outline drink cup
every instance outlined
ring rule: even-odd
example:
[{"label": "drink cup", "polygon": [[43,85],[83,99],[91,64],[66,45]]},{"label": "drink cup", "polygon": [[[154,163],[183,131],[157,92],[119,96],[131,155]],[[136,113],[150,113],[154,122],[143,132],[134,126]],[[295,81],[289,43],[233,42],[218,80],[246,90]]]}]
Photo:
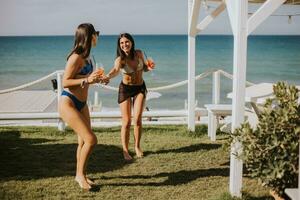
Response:
[{"label": "drink cup", "polygon": [[96,64],[96,71],[99,76],[103,76],[104,74],[104,68],[102,63],[101,62],[99,66],[97,62]]},{"label": "drink cup", "polygon": [[146,63],[149,70],[152,70],[153,69],[155,64],[154,63],[153,59],[150,57],[147,58],[147,63]]},{"label": "drink cup", "polygon": [[103,76],[104,74],[104,68],[102,67],[98,67],[96,70],[96,71],[99,76]]}]

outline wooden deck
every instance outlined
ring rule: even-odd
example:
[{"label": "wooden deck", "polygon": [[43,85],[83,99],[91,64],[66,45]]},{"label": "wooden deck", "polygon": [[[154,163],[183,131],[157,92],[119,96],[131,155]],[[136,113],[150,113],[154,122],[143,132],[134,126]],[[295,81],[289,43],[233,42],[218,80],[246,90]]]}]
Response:
[{"label": "wooden deck", "polygon": [[33,90],[29,91],[17,91],[9,93],[1,94],[0,97],[0,113],[20,113],[27,112],[25,113],[36,112],[42,112],[46,110],[53,102],[57,100],[57,95],[54,91],[48,90],[44,90],[40,91],[36,90]]}]

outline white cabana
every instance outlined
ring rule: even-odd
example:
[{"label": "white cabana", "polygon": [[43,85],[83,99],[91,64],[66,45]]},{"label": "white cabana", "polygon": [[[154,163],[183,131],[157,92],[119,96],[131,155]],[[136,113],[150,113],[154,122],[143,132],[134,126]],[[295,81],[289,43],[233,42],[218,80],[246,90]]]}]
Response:
[{"label": "white cabana", "polygon": [[[244,122],[244,113],[246,77],[247,53],[247,37],[266,19],[278,8],[284,3],[295,4],[300,4],[300,0],[219,0],[211,0],[220,4],[198,24],[198,18],[202,1],[206,4],[206,0],[188,0],[188,9],[189,13],[188,20],[188,96],[188,128],[191,132],[195,130],[195,67],[195,49],[196,35],[203,30],[221,13],[226,9],[227,9],[228,14],[234,39],[233,76],[232,114],[232,130],[240,126],[241,123]],[[238,142],[232,145],[230,160],[230,179],[229,188],[231,195],[241,197],[242,179],[242,161],[238,160],[233,154],[240,152],[242,147]],[[248,2],[253,3],[262,3],[259,9],[248,18]]]}]

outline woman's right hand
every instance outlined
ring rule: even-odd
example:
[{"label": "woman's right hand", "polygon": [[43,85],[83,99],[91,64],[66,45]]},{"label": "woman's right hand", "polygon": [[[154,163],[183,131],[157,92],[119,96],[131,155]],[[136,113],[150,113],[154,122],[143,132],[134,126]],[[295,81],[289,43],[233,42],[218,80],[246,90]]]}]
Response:
[{"label": "woman's right hand", "polygon": [[91,73],[87,78],[88,83],[90,84],[99,83],[101,78],[102,78],[97,71],[95,71]]}]

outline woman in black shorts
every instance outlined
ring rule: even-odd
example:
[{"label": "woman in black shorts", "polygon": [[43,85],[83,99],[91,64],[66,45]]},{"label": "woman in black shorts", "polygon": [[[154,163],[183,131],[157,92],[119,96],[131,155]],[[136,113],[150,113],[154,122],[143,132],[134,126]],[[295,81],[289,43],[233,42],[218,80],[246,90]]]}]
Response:
[{"label": "woman in black shorts", "polygon": [[136,50],[134,41],[131,35],[127,33],[123,33],[118,37],[117,48],[117,56],[114,63],[114,66],[106,76],[108,80],[118,75],[121,70],[123,77],[119,87],[118,102],[120,106],[122,118],[121,139],[122,144],[123,148],[123,155],[125,160],[133,160],[128,150],[129,141],[130,137],[131,115],[131,111],[133,106],[134,137],[135,141],[135,150],[137,157],[142,157],[143,153],[140,146],[140,142],[142,129],[142,114],[145,102],[146,96],[147,91],[145,83],[143,79],[143,72],[145,72],[153,69],[155,65],[154,62],[146,61],[145,62],[143,54],[141,50]]}]

